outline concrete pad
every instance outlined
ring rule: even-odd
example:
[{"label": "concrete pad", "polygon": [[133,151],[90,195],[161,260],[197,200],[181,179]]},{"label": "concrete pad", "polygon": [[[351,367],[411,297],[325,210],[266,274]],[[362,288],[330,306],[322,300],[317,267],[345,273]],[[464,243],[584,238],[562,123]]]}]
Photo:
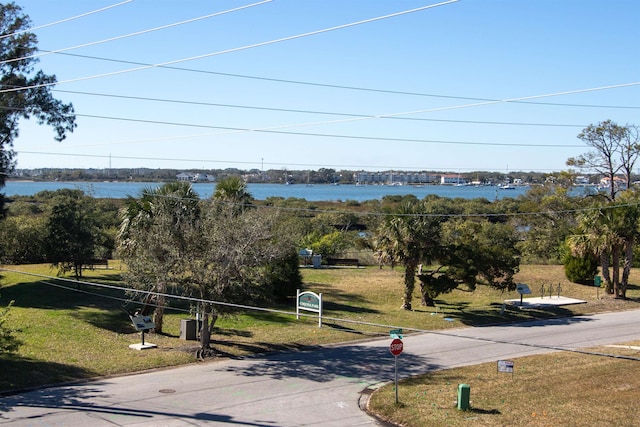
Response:
[{"label": "concrete pad", "polygon": [[137,344],[133,344],[129,345],[129,348],[137,350],[143,350],[155,348],[157,347],[157,345],[149,343],[141,344],[143,343],[139,343]]},{"label": "concrete pad", "polygon": [[515,306],[530,307],[561,306],[579,304],[583,304],[587,301],[577,299],[560,296],[553,296],[551,297],[546,297],[542,298],[540,297],[524,298],[522,301],[522,306],[520,303],[520,299],[513,299],[505,300],[505,303]]}]

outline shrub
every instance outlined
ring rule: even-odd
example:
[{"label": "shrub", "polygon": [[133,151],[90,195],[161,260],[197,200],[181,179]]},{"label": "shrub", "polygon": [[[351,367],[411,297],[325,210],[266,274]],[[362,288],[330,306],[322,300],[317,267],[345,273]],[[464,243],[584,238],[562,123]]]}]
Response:
[{"label": "shrub", "polygon": [[598,272],[598,262],[597,258],[593,256],[579,257],[574,256],[569,253],[566,253],[563,258],[564,269],[567,279],[574,283],[585,284],[592,284],[594,278]]}]

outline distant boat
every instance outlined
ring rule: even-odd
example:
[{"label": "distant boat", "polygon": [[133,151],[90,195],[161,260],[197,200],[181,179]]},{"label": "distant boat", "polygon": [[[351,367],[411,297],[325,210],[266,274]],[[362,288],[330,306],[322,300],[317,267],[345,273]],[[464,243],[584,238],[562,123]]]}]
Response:
[{"label": "distant boat", "polygon": [[508,190],[512,190],[516,188],[514,185],[510,184],[505,184],[499,187],[501,189]]}]

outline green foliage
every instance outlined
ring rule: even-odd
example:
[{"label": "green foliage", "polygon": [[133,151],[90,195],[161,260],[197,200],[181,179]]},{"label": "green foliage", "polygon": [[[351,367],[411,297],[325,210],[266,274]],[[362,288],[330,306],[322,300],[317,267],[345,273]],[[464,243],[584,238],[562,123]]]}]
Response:
[{"label": "green foliage", "polygon": [[81,277],[83,266],[89,264],[94,255],[98,231],[98,227],[93,214],[93,206],[90,202],[90,198],[73,193],[71,197],[62,197],[52,208],[46,227],[45,249],[48,261],[57,266],[63,272],[73,271],[76,277]]},{"label": "green foliage", "polygon": [[321,236],[312,242],[306,242],[309,244],[304,246],[312,249],[314,254],[320,254],[325,258],[335,257],[346,249],[352,246],[354,239],[353,233],[336,231]]},{"label": "green foliage", "polygon": [[0,113],[0,187],[4,186],[6,177],[14,166],[13,140],[19,135],[19,119],[35,118],[38,123],[53,126],[56,140],[62,141],[68,132],[72,132],[76,125],[72,104],[64,104],[52,96],[52,89],[56,79],[54,75],[47,75],[42,71],[34,69],[36,63],[37,41],[35,34],[27,31],[31,25],[29,17],[23,14],[21,8],[14,2],[0,4],[0,32],[3,36],[0,46],[0,87],[13,89],[24,88],[20,90],[4,91],[0,96],[0,103],[3,107]]},{"label": "green foliage", "polygon": [[592,284],[595,276],[597,275],[599,262],[596,257],[588,255],[581,257],[573,256],[568,250],[563,259],[564,269],[567,279],[574,283],[585,284]]},{"label": "green foliage", "polygon": [[39,263],[46,262],[46,249],[45,245],[46,227],[46,219],[41,216],[10,216],[0,222],[0,258],[4,264],[18,264]]},{"label": "green foliage", "polygon": [[7,326],[6,323],[8,319],[10,309],[13,304],[13,301],[11,301],[8,306],[0,310],[0,354],[5,353],[14,352],[20,347],[21,343],[13,334],[14,331]]},{"label": "green foliage", "polygon": [[279,301],[285,301],[296,294],[296,290],[302,288],[302,276],[299,270],[299,261],[297,252],[292,249],[289,253],[285,254],[282,258],[274,260],[265,267],[265,281],[268,288],[271,289],[271,296]]}]

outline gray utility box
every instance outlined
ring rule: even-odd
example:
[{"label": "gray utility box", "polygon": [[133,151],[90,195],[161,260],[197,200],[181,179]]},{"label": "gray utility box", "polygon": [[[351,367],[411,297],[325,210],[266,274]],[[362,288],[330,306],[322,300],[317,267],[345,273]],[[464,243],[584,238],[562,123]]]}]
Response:
[{"label": "gray utility box", "polygon": [[180,338],[184,340],[197,340],[197,320],[193,319],[181,319],[180,330]]}]

